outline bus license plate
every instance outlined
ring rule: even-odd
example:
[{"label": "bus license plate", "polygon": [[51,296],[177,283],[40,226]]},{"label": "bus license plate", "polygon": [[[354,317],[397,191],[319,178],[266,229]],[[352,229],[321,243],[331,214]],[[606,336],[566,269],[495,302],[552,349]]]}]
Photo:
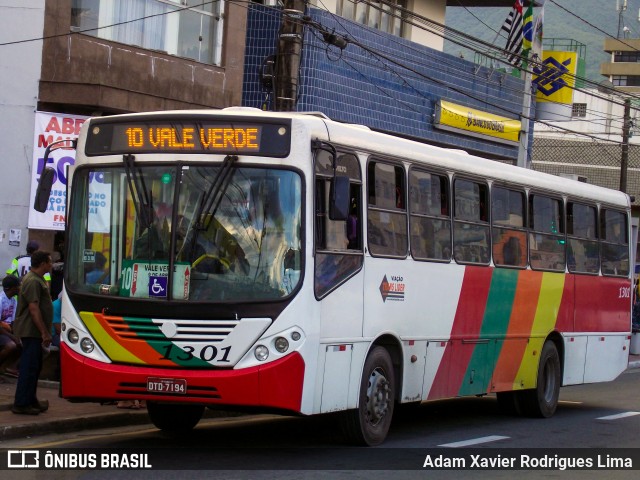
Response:
[{"label": "bus license plate", "polygon": [[161,393],[186,394],[187,392],[187,383],[186,379],[161,378],[157,377],[147,377],[147,392]]}]

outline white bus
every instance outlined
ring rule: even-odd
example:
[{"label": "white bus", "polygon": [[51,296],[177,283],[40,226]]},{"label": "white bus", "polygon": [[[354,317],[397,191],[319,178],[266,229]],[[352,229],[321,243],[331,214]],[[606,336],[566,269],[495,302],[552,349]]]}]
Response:
[{"label": "white bus", "polygon": [[145,400],[152,423],[166,431],[190,430],[197,424],[205,407],[228,406],[306,415],[338,412],[347,437],[356,444],[377,445],[386,438],[395,405],[456,396],[496,394],[503,409],[548,418],[556,409],[560,386],[613,380],[626,368],[631,334],[630,199],[623,193],[549,175],[336,122],[316,114],[262,112],[254,109],[233,108],[220,111],[178,111],[121,115],[90,119],[83,125],[70,173],[61,355],[63,397],[74,401]]}]

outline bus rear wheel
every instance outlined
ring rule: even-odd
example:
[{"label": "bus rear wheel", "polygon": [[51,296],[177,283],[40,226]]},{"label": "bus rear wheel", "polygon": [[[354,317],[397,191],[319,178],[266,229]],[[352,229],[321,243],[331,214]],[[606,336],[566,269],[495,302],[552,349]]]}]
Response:
[{"label": "bus rear wheel", "polygon": [[558,402],[561,383],[561,367],[560,360],[557,348],[553,341],[547,340],[543,347],[538,368],[537,381],[537,385],[535,389],[518,392],[519,394],[519,403],[522,408],[524,414],[533,417],[547,418],[552,416],[555,412]]},{"label": "bus rear wheel", "polygon": [[395,382],[393,366],[389,353],[382,347],[377,346],[373,348],[367,357],[364,368],[360,387],[358,409],[343,412],[341,420],[344,435],[349,442],[357,445],[372,446],[381,444],[386,437],[390,426],[394,410],[395,388]]},{"label": "bus rear wheel", "polygon": [[192,430],[197,424],[201,418],[204,411],[204,406],[199,405],[179,404],[164,404],[153,402],[147,402],[147,410],[152,423],[159,429],[166,432],[174,434],[186,433]]}]

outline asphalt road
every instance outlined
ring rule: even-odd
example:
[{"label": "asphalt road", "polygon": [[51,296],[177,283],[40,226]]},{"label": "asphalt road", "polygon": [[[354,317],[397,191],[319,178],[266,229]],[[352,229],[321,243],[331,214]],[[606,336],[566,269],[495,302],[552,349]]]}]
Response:
[{"label": "asphalt road", "polygon": [[[354,448],[343,444],[338,430],[330,417],[300,418],[261,416],[219,420],[203,420],[194,431],[183,437],[170,437],[154,429],[145,427],[114,428],[39,438],[35,441],[23,440],[18,448],[35,448],[138,453],[149,450],[154,471],[107,471],[75,472],[67,478],[155,478],[210,478],[214,471],[216,478],[232,479],[275,478],[281,479],[326,478],[328,470],[334,478],[360,479],[383,478],[413,479],[424,478],[507,478],[576,478],[637,479],[640,475],[640,369],[630,370],[612,383],[566,387],[561,390],[561,402],[555,415],[549,419],[534,419],[502,415],[494,397],[454,399],[428,403],[419,407],[399,410],[385,445],[374,448]],[[488,471],[452,469],[432,470],[423,468],[427,454],[435,457],[444,451],[449,456],[460,455],[470,461],[469,455],[480,455],[481,459],[498,457],[502,459],[524,453],[542,453],[546,456],[587,457],[602,453],[602,461],[607,463],[611,449],[634,449],[619,455],[614,450],[613,459],[620,457],[624,460],[629,452],[634,456],[633,469],[613,470],[606,467],[595,470],[516,470],[496,469]]]}]

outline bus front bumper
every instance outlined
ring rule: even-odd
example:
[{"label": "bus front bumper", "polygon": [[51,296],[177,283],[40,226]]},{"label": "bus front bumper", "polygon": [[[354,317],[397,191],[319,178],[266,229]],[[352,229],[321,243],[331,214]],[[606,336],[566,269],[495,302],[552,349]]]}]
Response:
[{"label": "bus front bumper", "polygon": [[[62,343],[60,347],[62,397],[72,401],[98,401],[122,399],[131,399],[179,403],[272,408],[300,412],[304,372],[304,361],[299,353],[295,352],[283,358],[267,364],[240,370],[207,370],[171,369],[103,363],[81,356]],[[158,392],[157,383],[163,383],[167,391]],[[153,383],[157,388],[150,387],[149,383]]]}]

